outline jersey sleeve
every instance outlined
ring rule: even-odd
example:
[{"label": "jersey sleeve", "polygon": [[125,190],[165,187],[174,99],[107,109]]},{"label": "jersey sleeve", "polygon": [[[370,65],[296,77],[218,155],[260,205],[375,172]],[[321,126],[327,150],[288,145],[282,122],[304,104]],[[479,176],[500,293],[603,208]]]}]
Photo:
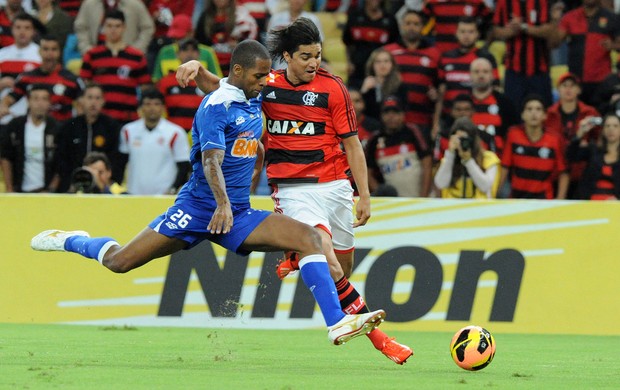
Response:
[{"label": "jersey sleeve", "polygon": [[560,22],[558,26],[558,29],[567,33],[571,33],[571,27],[570,29],[571,24],[571,20],[570,19],[572,15],[569,13],[561,17]]},{"label": "jersey sleeve", "polygon": [[348,91],[340,79],[335,80],[336,85],[334,89],[333,100],[330,98],[330,110],[334,128],[338,136],[345,138],[357,134],[357,125],[355,113]]},{"label": "jersey sleeve", "polygon": [[226,148],[225,132],[228,122],[227,118],[228,114],[225,104],[220,104],[210,105],[208,104],[203,107],[201,107],[196,115],[196,122],[199,138],[201,151],[212,149],[220,149],[225,150]]},{"label": "jersey sleeve", "polygon": [[79,76],[81,78],[86,80],[91,79],[93,75],[91,61],[91,57],[90,52],[86,52],[88,53],[84,54],[83,61],[80,69]]},{"label": "jersey sleeve", "polygon": [[15,83],[13,89],[11,90],[9,94],[16,102],[24,96],[25,96],[28,83],[23,79],[22,75],[20,75],[16,78]]},{"label": "jersey sleeve", "polygon": [[134,75],[139,85],[152,83],[151,82],[151,76],[148,72],[147,61],[146,63],[146,58],[143,56],[140,61],[135,71]]},{"label": "jersey sleeve", "polygon": [[494,25],[501,27],[504,27],[507,23],[508,17],[507,19],[506,11],[507,13],[506,6],[506,2],[503,0],[498,0],[496,3],[492,21]]},{"label": "jersey sleeve", "polygon": [[509,130],[506,139],[501,159],[501,165],[506,168],[510,168],[512,165],[512,147],[514,132],[514,130]]},{"label": "jersey sleeve", "polygon": [[563,173],[568,171],[569,169],[566,160],[566,148],[564,147],[562,139],[558,136],[556,136],[556,145],[557,163],[557,167],[558,173]]}]

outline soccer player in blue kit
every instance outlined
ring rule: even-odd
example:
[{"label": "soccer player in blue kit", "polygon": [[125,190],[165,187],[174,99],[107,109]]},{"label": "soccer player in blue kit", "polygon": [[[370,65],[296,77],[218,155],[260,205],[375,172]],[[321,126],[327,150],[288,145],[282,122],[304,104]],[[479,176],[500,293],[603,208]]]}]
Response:
[{"label": "soccer player in blue kit", "polygon": [[[386,313],[382,310],[354,315],[345,315],[342,311],[321,244],[321,238],[312,227],[286,216],[250,207],[250,187],[255,166],[262,163],[263,150],[260,140],[263,129],[260,94],[271,68],[271,60],[267,49],[257,41],[247,40],[240,43],[232,53],[230,77],[220,80],[220,88],[205,97],[196,113],[192,129],[193,146],[190,157],[193,171],[190,179],[181,189],[174,204],[127,244],[122,246],[110,237],[91,238],[86,231],[47,230],[32,238],[31,247],[40,251],[69,251],[96,260],[114,272],[123,273],[146,264],[150,261],[194,246],[206,239],[242,255],[248,255],[252,250],[269,251],[292,250],[299,253],[302,279],[315,297],[328,328],[328,338],[333,344],[340,345],[353,338],[371,331],[383,321]],[[286,235],[277,234],[286,230]]]}]

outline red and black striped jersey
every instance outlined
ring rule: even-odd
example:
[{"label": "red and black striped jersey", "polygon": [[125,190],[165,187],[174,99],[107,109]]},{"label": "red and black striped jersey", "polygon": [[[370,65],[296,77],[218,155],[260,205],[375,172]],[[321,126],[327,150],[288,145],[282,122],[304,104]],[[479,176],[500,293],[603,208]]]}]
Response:
[{"label": "red and black striped jersey", "polygon": [[436,48],[423,43],[416,49],[412,50],[408,49],[400,42],[396,42],[383,47],[393,55],[401,73],[402,84],[405,86],[407,99],[406,122],[427,127],[431,126],[434,107],[434,102],[429,98],[428,93],[429,89],[435,87],[438,82],[438,67],[441,54]]},{"label": "red and black striped jersey", "polygon": [[560,173],[566,172],[567,168],[564,153],[563,142],[557,134],[543,131],[542,137],[534,142],[529,139],[522,125],[510,127],[502,157],[502,166],[511,170],[511,183],[512,191],[511,198],[554,199],[554,183]]},{"label": "red and black striped jersey", "polygon": [[455,36],[457,29],[459,19],[465,16],[480,19],[481,25],[485,18],[487,22],[491,20],[492,13],[491,9],[487,6],[483,0],[428,0],[421,12],[428,18],[434,18],[434,26],[435,46],[443,53],[458,48],[459,44]]},{"label": "red and black striped jersey", "polygon": [[[322,10],[315,10],[317,11],[334,12],[339,11],[341,6],[342,6],[343,1],[341,0],[326,0],[324,9]],[[358,0],[351,0],[348,5],[347,9],[341,10],[344,12],[358,8]]]},{"label": "red and black striped jersey", "polygon": [[0,9],[0,48],[6,47],[14,43],[14,39],[12,35],[11,28],[12,22],[8,16],[4,8]]},{"label": "red and black striped jersey", "polygon": [[99,45],[88,51],[84,56],[80,73],[80,77],[85,80],[90,80],[101,85],[104,91],[105,104],[103,112],[122,123],[138,119],[137,108],[137,88],[141,85],[150,83],[151,79],[147,69],[146,59],[139,49],[129,46],[119,52],[116,56],[104,45]]},{"label": "red and black striped jersey", "polygon": [[505,132],[506,129],[500,111],[499,102],[494,94],[491,94],[484,99],[480,100],[473,96],[472,97],[474,104],[474,112],[472,116],[472,121],[481,131],[481,138],[484,149],[492,151],[498,155],[502,153],[504,144]]},{"label": "red and black striped jersey", "polygon": [[[506,68],[520,74],[531,76],[537,73],[545,73],[549,71],[549,56],[550,51],[548,47],[546,38],[537,38],[523,33],[506,41],[506,47],[505,64]],[[526,24],[539,26],[550,22],[550,0],[497,0],[493,20],[494,25],[503,27],[509,24],[510,20],[517,17],[521,18]]]},{"label": "red and black striped jersey", "polygon": [[75,19],[75,17],[76,17],[83,0],[58,0],[58,6],[68,14],[71,18]]},{"label": "red and black striped jersey", "polygon": [[458,48],[444,53],[440,60],[438,72],[439,82],[445,84],[446,88],[443,100],[443,113],[448,115],[450,110],[453,99],[460,94],[470,94],[471,90],[471,79],[470,66],[471,62],[478,58],[485,58],[489,60],[493,67],[494,85],[499,87],[499,82],[500,78],[496,61],[493,55],[486,50],[478,48],[465,52]]},{"label": "red and black striped jersey", "polygon": [[164,101],[168,115],[167,119],[183,128],[188,132],[191,130],[195,113],[202,100],[205,95],[196,85],[193,80],[187,87],[181,87],[177,82],[175,73],[171,73],[159,80],[158,88],[164,96]]},{"label": "red and black striped jersey", "polygon": [[598,179],[596,180],[594,190],[590,198],[592,200],[606,200],[615,199],[614,183],[613,176],[613,165],[611,164],[603,163],[600,172]]},{"label": "red and black striped jersey", "polygon": [[569,71],[580,77],[581,81],[586,83],[601,82],[612,70],[610,51],[602,45],[602,41],[608,39],[612,41],[620,34],[620,24],[617,16],[613,12],[602,7],[590,18],[586,17],[583,6],[568,12],[562,17],[559,28],[568,34],[568,61]]},{"label": "red and black striped jersey", "polygon": [[349,77],[356,80],[362,80],[365,76],[365,65],[373,50],[397,41],[400,35],[397,21],[393,16],[386,13],[381,17],[377,19],[371,19],[363,9],[352,8],[351,12],[348,15],[347,22],[343,30],[342,41],[346,45],[350,60],[355,66],[354,73]]},{"label": "red and black striped jersey", "polygon": [[13,98],[17,101],[27,94],[29,87],[35,84],[39,84],[48,86],[52,94],[51,99],[50,115],[60,122],[70,119],[72,115],[73,102],[80,96],[83,86],[81,81],[71,72],[58,65],[56,69],[49,73],[44,72],[40,67],[31,71],[20,74],[15,81],[14,87],[10,94]]},{"label": "red and black striped jersey", "polygon": [[20,48],[14,44],[0,49],[0,75],[3,77],[9,77],[16,78],[19,74],[33,70],[39,66],[41,62],[41,58],[39,52],[39,46],[35,43],[31,42],[28,46]]},{"label": "red and black striped jersey", "polygon": [[257,24],[259,32],[266,31],[269,14],[265,0],[237,0],[236,4],[244,6],[248,10],[250,15],[254,18]]},{"label": "red and black striped jersey", "polygon": [[262,92],[262,105],[267,124],[268,135],[266,147],[267,176],[270,183],[310,183],[327,182],[348,178],[347,173],[349,166],[345,155],[340,146],[342,138],[357,135],[357,124],[354,110],[347,90],[341,79],[320,68],[311,82],[294,86],[285,77],[285,70],[273,71],[268,77],[266,86]]}]

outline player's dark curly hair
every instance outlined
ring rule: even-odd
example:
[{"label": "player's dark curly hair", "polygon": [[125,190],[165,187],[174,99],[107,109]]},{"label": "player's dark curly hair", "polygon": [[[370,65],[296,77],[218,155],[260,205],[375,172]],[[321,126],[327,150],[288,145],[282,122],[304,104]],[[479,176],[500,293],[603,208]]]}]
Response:
[{"label": "player's dark curly hair", "polygon": [[267,46],[270,54],[275,61],[283,60],[283,53],[288,52],[291,56],[301,45],[322,44],[320,32],[315,24],[309,18],[300,17],[288,26],[277,30],[271,30],[268,35]]},{"label": "player's dark curly hair", "polygon": [[257,61],[262,59],[269,60],[270,58],[269,53],[265,47],[260,42],[250,39],[246,39],[238,44],[233,51],[230,63],[230,68],[237,64],[244,68],[248,69],[254,67]]}]

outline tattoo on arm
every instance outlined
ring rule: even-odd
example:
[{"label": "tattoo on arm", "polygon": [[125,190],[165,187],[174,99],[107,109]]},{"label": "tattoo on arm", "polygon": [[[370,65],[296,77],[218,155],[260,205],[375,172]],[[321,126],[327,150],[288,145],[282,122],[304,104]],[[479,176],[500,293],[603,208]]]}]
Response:
[{"label": "tattoo on arm", "polygon": [[221,168],[225,153],[225,151],[220,149],[211,149],[202,152],[202,157],[203,171],[206,179],[213,193],[218,206],[230,203],[226,190],[226,185]]}]

